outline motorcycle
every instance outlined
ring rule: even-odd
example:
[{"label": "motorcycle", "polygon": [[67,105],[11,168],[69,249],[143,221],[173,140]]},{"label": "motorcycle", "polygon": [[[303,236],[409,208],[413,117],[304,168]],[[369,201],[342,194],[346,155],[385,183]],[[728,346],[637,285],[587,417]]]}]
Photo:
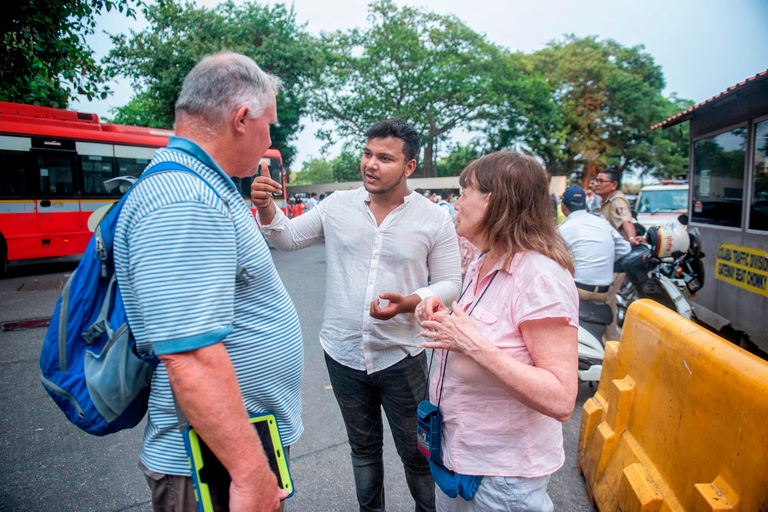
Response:
[{"label": "motorcycle", "polygon": [[[682,226],[687,223],[687,216],[681,214],[679,223],[650,228],[646,234],[646,244],[639,244],[633,247],[631,252],[616,262],[614,271],[626,273],[626,279],[617,296],[617,324],[622,327],[627,308],[632,302],[640,298],[650,298],[690,319],[694,319],[694,312],[688,300],[704,285],[704,268],[701,259],[705,256],[702,251],[698,230],[694,228],[687,231]],[[606,326],[611,323],[613,316],[609,306],[605,302],[580,301],[580,324],[578,332],[579,380],[588,382],[599,381],[604,357],[604,346],[602,339]]]},{"label": "motorcycle", "polygon": [[617,293],[617,325],[623,326],[627,308],[636,300],[642,298],[650,298],[691,320],[695,319],[695,314],[688,300],[704,286],[705,272],[702,260],[705,256],[701,249],[700,235],[696,228],[685,230],[688,219],[686,215],[681,215],[678,222],[650,228],[646,236],[647,245],[641,244],[634,247],[632,253],[621,260],[618,271],[627,273],[627,278]]}]

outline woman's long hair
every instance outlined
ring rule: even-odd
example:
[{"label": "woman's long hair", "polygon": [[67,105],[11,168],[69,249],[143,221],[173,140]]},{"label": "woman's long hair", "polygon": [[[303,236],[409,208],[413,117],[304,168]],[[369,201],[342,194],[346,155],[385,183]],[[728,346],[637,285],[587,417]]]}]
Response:
[{"label": "woman's long hair", "polygon": [[549,180],[545,171],[534,158],[517,152],[494,152],[470,163],[460,176],[459,182],[462,187],[470,186],[482,192],[491,194],[487,210],[478,227],[479,233],[485,236],[485,247],[480,248],[484,254],[492,251],[500,254],[506,265],[509,265],[517,252],[527,250],[539,252],[574,274],[574,263],[565,242],[557,231],[548,192]]}]

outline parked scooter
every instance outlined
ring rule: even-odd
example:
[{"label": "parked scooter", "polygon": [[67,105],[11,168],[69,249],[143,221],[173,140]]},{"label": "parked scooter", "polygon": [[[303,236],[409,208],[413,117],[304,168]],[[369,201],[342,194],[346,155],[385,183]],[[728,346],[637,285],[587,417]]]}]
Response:
[{"label": "parked scooter", "polygon": [[[617,295],[617,323],[622,326],[627,307],[638,298],[650,298],[690,319],[694,317],[693,311],[688,299],[704,285],[704,269],[701,259],[705,256],[702,252],[698,231],[694,228],[686,231],[681,224],[687,224],[687,216],[680,215],[680,224],[674,223],[648,229],[646,236],[647,244],[639,244],[633,247],[631,252],[615,263],[615,271],[626,273],[627,279]],[[605,302],[580,301],[580,325],[578,333],[579,381],[599,381],[604,353],[602,338],[606,327],[612,320],[612,312]]]},{"label": "parked scooter", "polygon": [[609,305],[605,302],[580,300],[579,305],[578,352],[578,379],[584,382],[599,381],[601,373],[604,354],[604,346],[602,338],[607,326],[612,322],[613,314]]}]

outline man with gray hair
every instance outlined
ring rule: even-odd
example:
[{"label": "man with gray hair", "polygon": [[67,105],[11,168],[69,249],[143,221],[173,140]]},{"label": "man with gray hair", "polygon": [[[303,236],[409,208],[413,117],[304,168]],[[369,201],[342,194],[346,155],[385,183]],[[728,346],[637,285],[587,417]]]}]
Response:
[{"label": "man with gray hair", "polygon": [[231,475],[229,510],[277,511],[287,492],[279,488],[249,417],[269,411],[275,414],[286,449],[301,435],[301,383],[303,372],[303,343],[297,314],[272,262],[269,250],[231,178],[255,175],[262,156],[271,144],[269,126],[277,121],[275,99],[280,80],[262,71],[249,57],[227,52],[203,58],[186,77],[176,107],[176,136],[169,139],[168,147],[157,150],[147,169],[166,161],[195,172],[167,170],[155,173],[138,183],[121,210],[114,242],[116,275],[139,353],[155,353],[161,361],[152,378],[149,413],[139,465],[147,478],[155,511],[197,511],[188,462],[173,397],[201,437]]}]

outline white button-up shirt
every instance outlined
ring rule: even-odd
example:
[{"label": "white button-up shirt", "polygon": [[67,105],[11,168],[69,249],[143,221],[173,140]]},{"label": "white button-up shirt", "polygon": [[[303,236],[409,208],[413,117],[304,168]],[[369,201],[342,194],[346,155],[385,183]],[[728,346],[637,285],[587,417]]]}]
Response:
[{"label": "white button-up shirt", "polygon": [[417,193],[409,193],[402,204],[389,213],[379,227],[369,207],[369,193],[362,188],[351,191],[336,191],[303,215],[289,220],[279,210],[270,225],[262,225],[262,231],[269,242],[278,250],[293,251],[322,242],[326,243],[327,276],[324,321],[319,337],[324,350],[336,361],[350,368],[373,373],[387,368],[408,356],[421,353],[421,331],[412,314],[400,314],[384,322],[370,317],[370,304],[382,293],[395,293],[405,296],[417,293],[422,299],[435,294],[448,306],[461,292],[461,271],[457,238],[452,220],[445,210]]},{"label": "white button-up shirt", "polygon": [[613,278],[613,263],[631,251],[631,245],[622,238],[621,234],[608,223],[603,217],[588,213],[586,210],[577,210],[568,215],[565,222],[559,226],[558,230],[568,245],[575,260],[575,273],[574,280],[578,283],[589,285],[602,286],[611,285]]}]

